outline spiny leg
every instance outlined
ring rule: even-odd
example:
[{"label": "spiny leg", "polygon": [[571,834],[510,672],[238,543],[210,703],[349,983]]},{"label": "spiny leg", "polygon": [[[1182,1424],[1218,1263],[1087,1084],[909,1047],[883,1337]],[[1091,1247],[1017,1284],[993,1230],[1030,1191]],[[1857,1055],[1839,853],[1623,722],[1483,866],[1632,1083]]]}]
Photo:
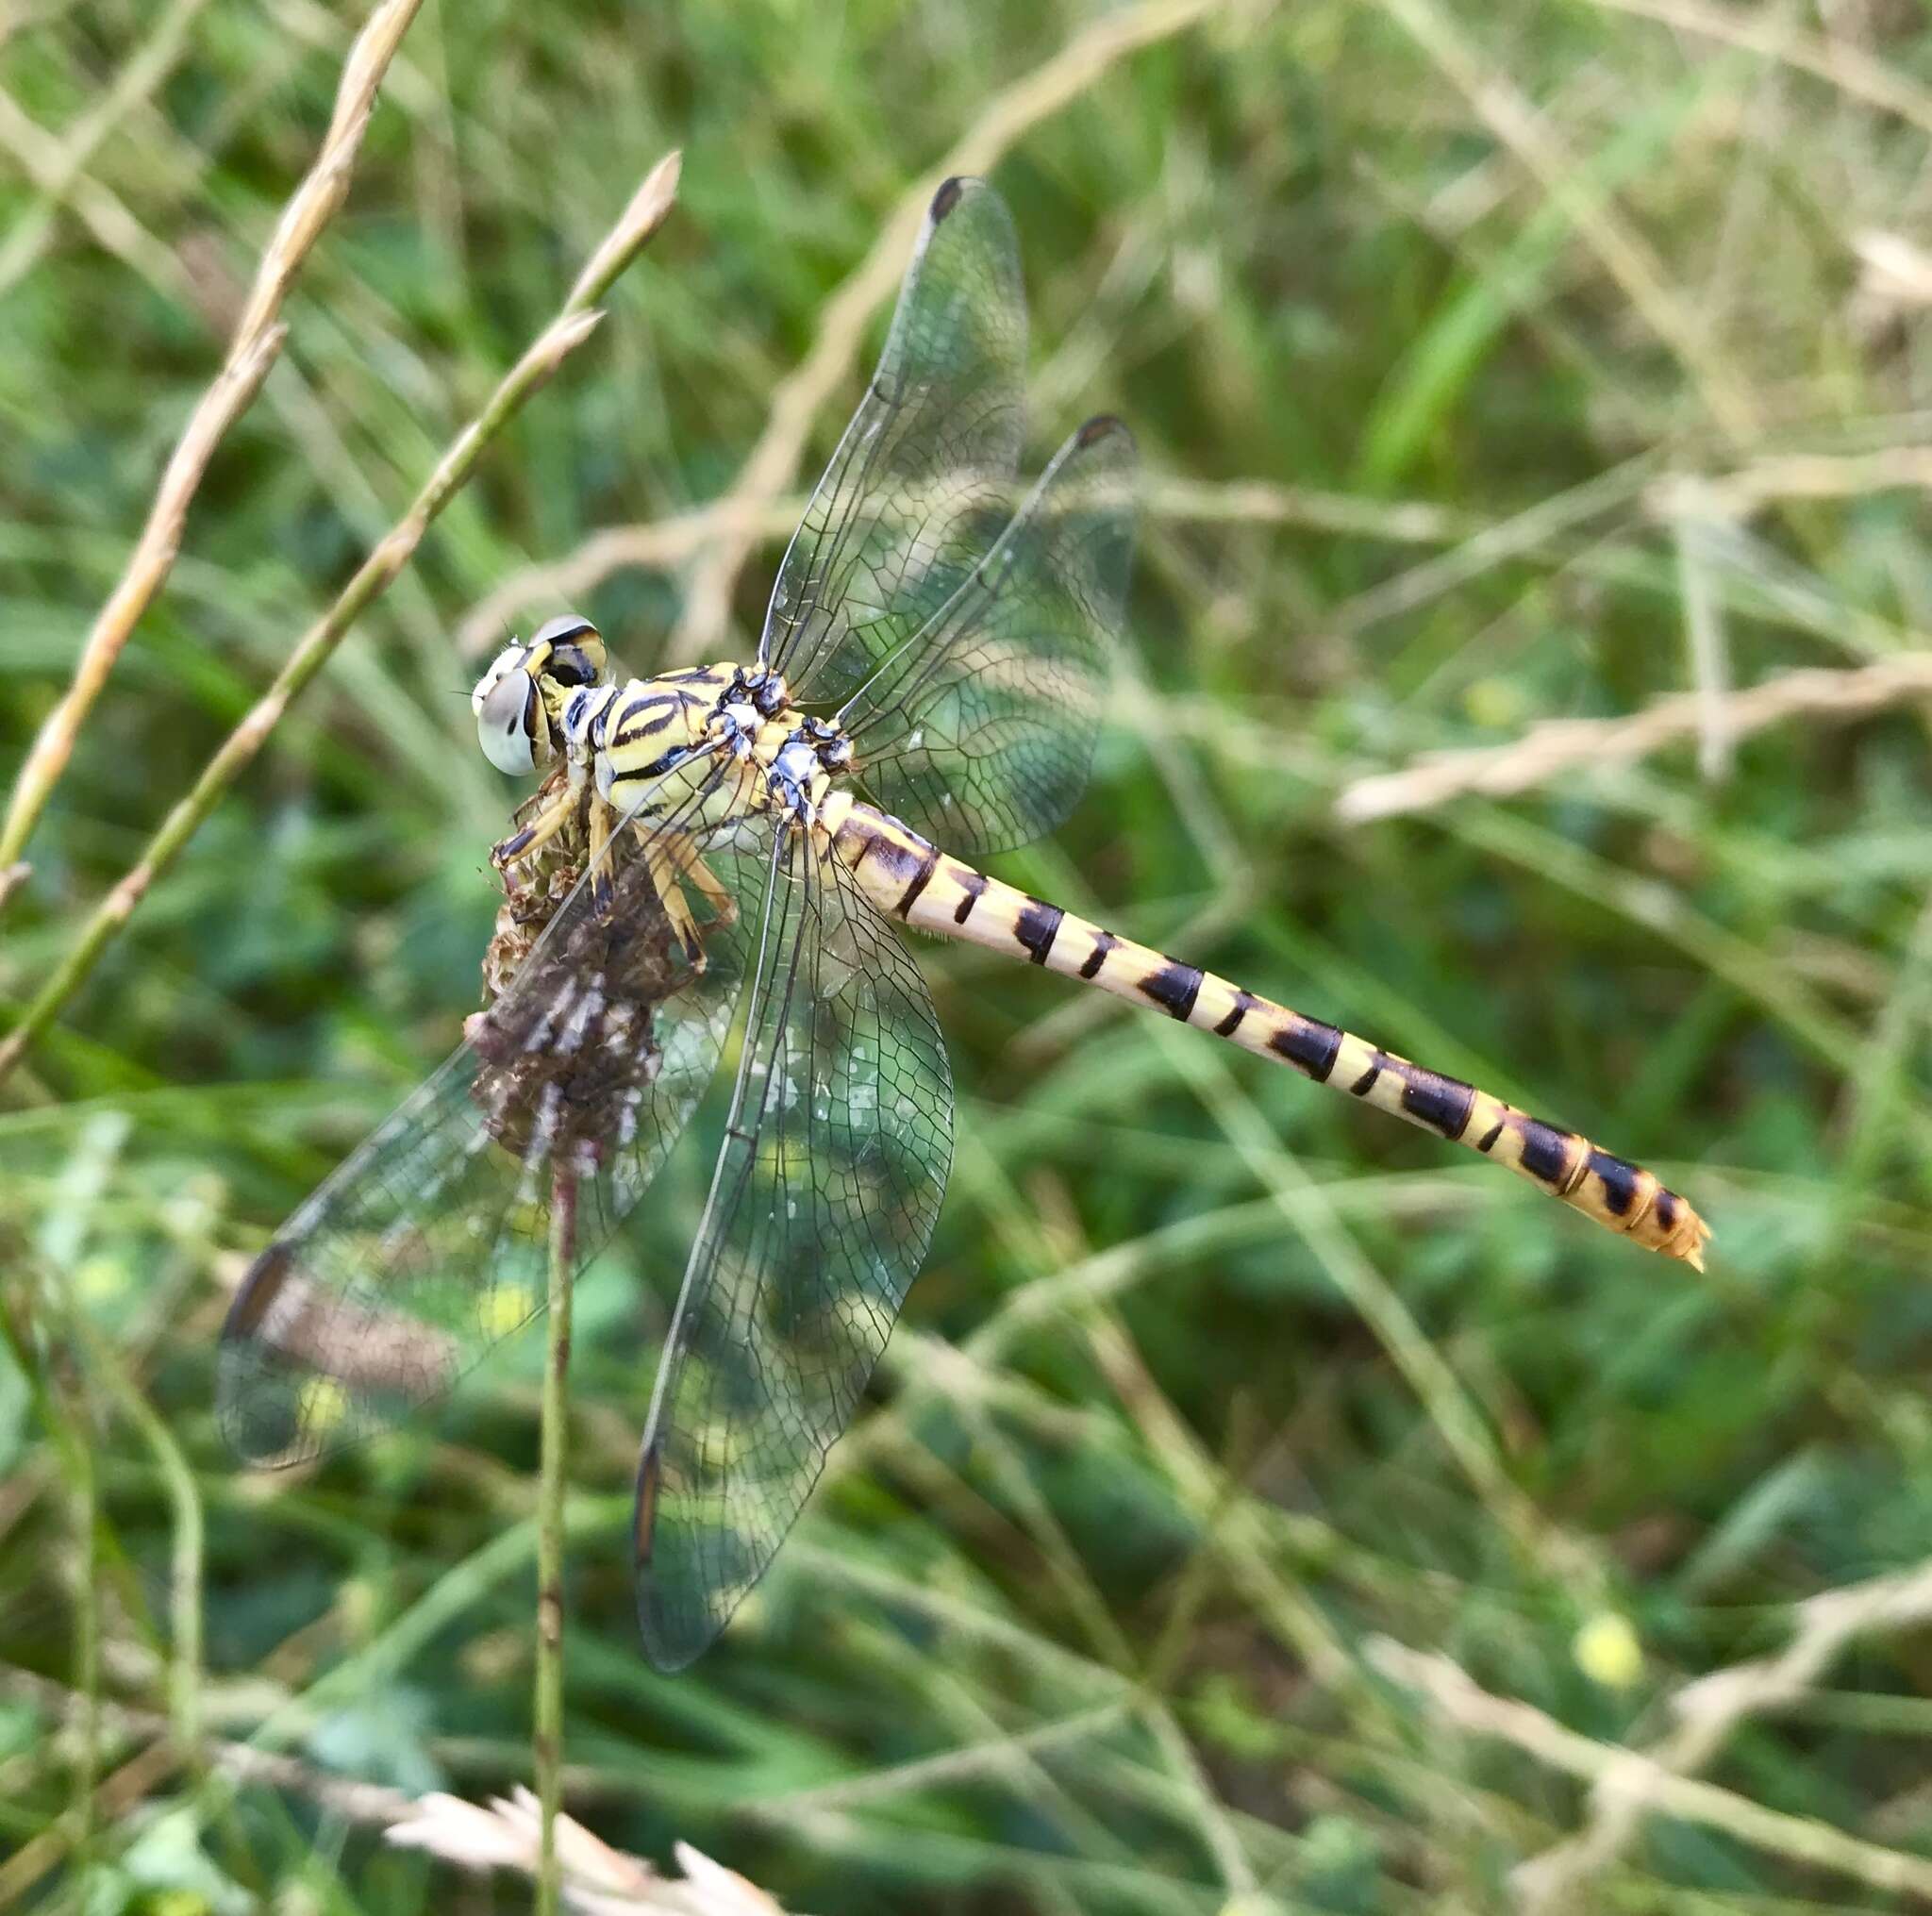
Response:
[{"label": "spiny leg", "polygon": [[567,825],[576,810],[580,794],[576,789],[567,785],[532,823],[495,845],[491,853],[491,862],[500,869],[510,861],[544,844]]},{"label": "spiny leg", "polygon": [[682,875],[692,883],[720,918],[735,917],[737,908],[735,896],[707,867],[691,838],[681,836],[665,848],[676,862]]},{"label": "spiny leg", "polygon": [[615,893],[610,858],[608,855],[614,812],[608,803],[599,797],[593,796],[590,805],[588,842],[590,869],[592,873],[592,901],[597,911],[608,912],[614,902]]},{"label": "spiny leg", "polygon": [[686,863],[695,861],[688,852],[682,859],[672,851],[672,846],[685,844],[683,834],[670,833],[654,839],[652,828],[640,820],[632,825],[645,858],[650,877],[670,924],[684,949],[687,959],[696,970],[703,970],[705,958],[696,921],[685,899],[680,883],[680,871]]}]

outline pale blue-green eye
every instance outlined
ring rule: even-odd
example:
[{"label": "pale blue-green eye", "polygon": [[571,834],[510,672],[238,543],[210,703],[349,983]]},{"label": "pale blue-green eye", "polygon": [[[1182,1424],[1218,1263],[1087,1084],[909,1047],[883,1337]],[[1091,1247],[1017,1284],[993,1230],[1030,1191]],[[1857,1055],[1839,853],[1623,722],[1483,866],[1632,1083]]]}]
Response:
[{"label": "pale blue-green eye", "polygon": [[529,674],[520,668],[506,672],[491,685],[479,689],[476,710],[479,743],[485,756],[495,768],[513,776],[530,773],[535,765],[534,729],[537,720],[535,685]]}]

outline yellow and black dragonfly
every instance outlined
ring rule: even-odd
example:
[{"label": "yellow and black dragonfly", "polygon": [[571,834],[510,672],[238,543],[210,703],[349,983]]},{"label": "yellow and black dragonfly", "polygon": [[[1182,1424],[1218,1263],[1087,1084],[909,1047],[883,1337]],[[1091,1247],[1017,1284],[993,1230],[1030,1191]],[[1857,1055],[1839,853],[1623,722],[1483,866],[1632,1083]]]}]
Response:
[{"label": "yellow and black dragonfly", "polygon": [[674,1669],[703,1651],[770,1563],[858,1400],[929,1244],[951,1162],[952,1097],[945,1048],[925,987],[894,925],[971,941],[1155,1009],[1484,1154],[1636,1243],[1700,1266],[1706,1224],[1650,1173],[1493,1097],[1007,886],[969,862],[1053,830],[1084,787],[1131,563],[1136,452],[1126,428],[1104,416],[1080,426],[1029,490],[1015,481],[1023,433],[1024,306],[1009,214],[985,182],[954,178],[940,188],[906,276],[880,364],[783,558],[755,660],[624,678],[587,620],[559,617],[495,659],[474,695],[481,745],[502,770],[547,776],[527,821],[496,853],[513,870],[558,852],[579,878],[461,1050],[316,1191],[248,1272],[224,1331],[221,1414],[235,1449],[257,1461],[306,1458],[387,1425],[443,1392],[489,1346],[541,1308],[558,1206],[574,1207],[573,1256],[588,1262],[643,1195],[736,1042],[722,1142],[671,1323],[643,1435],[635,1522],[641,1629],[653,1660]]}]

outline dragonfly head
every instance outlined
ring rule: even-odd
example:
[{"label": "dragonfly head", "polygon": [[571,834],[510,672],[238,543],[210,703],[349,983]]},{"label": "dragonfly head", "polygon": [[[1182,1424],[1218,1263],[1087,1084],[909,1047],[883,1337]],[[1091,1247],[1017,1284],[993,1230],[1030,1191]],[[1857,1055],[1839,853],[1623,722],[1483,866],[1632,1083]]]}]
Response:
[{"label": "dragonfly head", "polygon": [[526,641],[508,644],[491,663],[471,695],[481,748],[492,766],[515,776],[547,768],[558,749],[561,708],[575,691],[605,682],[609,663],[604,641],[591,623],[577,614],[563,614],[547,622]]}]

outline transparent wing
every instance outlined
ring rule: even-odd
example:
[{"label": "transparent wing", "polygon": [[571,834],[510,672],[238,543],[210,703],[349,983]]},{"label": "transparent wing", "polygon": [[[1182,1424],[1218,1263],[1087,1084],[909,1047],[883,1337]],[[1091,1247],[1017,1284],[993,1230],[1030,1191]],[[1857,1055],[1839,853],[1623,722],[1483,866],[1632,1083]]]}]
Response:
[{"label": "transparent wing", "polygon": [[996,535],[1024,434],[1024,303],[1010,215],[985,181],[955,178],[939,188],[907,274],[874,379],[817,487],[781,564],[760,643],[759,661],[785,673],[795,698],[835,702],[913,628],[905,622],[936,581],[942,596],[964,578]]},{"label": "transparent wing", "polygon": [[708,1204],[683,1283],[643,1443],[636,1514],[640,1617],[646,1648],[659,1668],[680,1668],[708,1645],[771,1561],[861,1394],[930,1241],[951,1160],[951,1083],[941,1037],[917,965],[842,866],[798,833],[774,848],[770,875],[772,900],[747,1006],[742,1057]]},{"label": "transparent wing", "polygon": [[1132,558],[1136,454],[1132,436],[1119,421],[1102,416],[1082,426],[1065,444],[973,574],[876,664],[840,714],[856,744],[860,776],[886,808],[956,854],[979,858],[1029,841],[1054,829],[1070,812],[1087,780],[1108,682],[1108,644],[1122,619]]},{"label": "transparent wing", "polygon": [[[699,922],[702,965],[694,964],[665,913],[657,861],[623,832],[614,857],[577,883],[506,992],[471,1025],[469,1041],[311,1195],[247,1274],[224,1327],[217,1385],[220,1421],[231,1447],[251,1461],[291,1463],[355,1441],[441,1395],[494,1343],[527,1321],[543,1304],[554,1170],[567,1164],[578,1177],[577,1265],[591,1258],[656,1175],[714,1071],[743,978],[750,933],[740,900],[759,898],[769,838],[740,825],[688,836],[703,788],[651,830],[653,851],[700,850],[717,893],[679,887]],[[599,903],[592,888],[608,869],[611,894]]]}]

